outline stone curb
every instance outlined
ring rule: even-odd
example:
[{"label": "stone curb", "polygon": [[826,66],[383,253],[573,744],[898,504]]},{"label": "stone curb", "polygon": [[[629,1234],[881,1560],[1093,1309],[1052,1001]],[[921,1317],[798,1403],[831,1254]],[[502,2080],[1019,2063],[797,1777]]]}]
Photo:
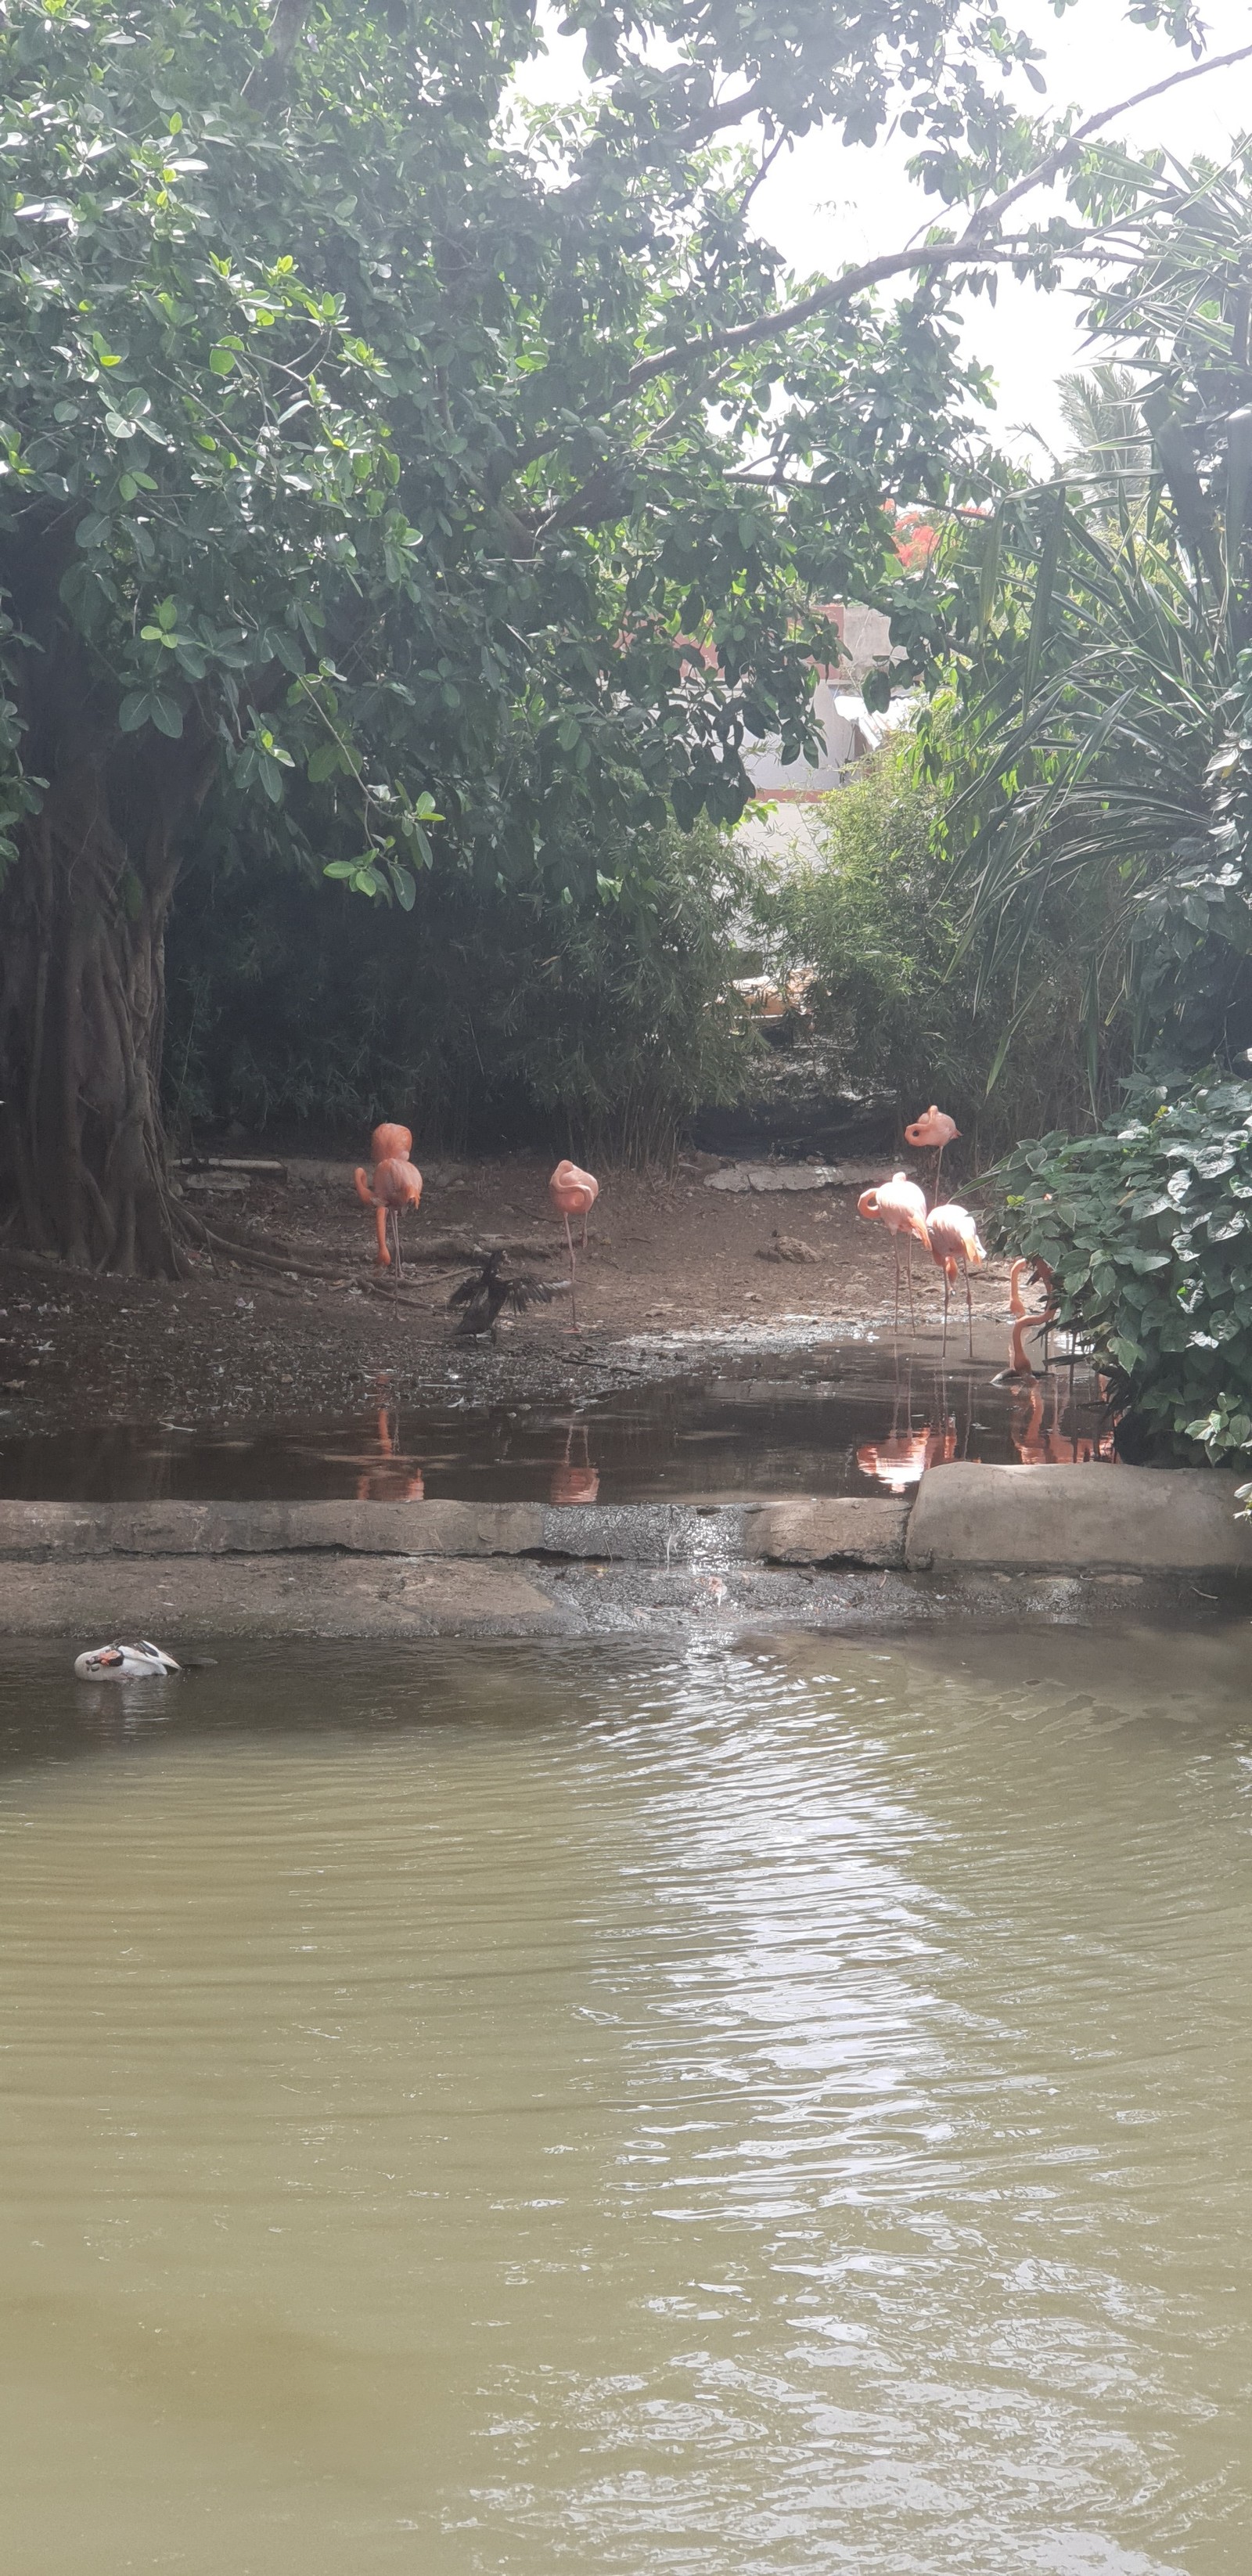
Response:
[{"label": "stone curb", "polygon": [[953,1464],[924,1474],[914,1501],[851,1497],[723,1505],[550,1506],[458,1503],[164,1504],[98,1505],[0,1502],[0,1632],[35,1635],[170,1631],[187,1636],[403,1637],[645,1633],[699,1613],[802,1626],[840,1625],[857,1618],[984,1614],[989,1606],[1067,1617],[1155,1576],[1234,1578],[1236,1598],[1252,1577],[1252,1527],[1233,1516],[1237,1474],[1074,1467],[1006,1468]]},{"label": "stone curb", "polygon": [[1145,1573],[1252,1573],[1252,1523],[1235,1517],[1235,1495],[1241,1476],[1214,1470],[1162,1470],[1089,1466],[989,1466],[960,1462],[924,1472],[908,1522],[904,1562],[910,1570],[960,1573],[965,1568],[1027,1569],[1077,1573],[1127,1570]]},{"label": "stone curb", "polygon": [[665,1566],[681,1560],[708,1567],[747,1560],[810,1565],[838,1561],[874,1566],[903,1565],[907,1506],[875,1497],[740,1506],[471,1504],[447,1501],[403,1503],[76,1504],[0,1502],[0,1558],[71,1560],[118,1557],[324,1554],[464,1559],[538,1556]]}]

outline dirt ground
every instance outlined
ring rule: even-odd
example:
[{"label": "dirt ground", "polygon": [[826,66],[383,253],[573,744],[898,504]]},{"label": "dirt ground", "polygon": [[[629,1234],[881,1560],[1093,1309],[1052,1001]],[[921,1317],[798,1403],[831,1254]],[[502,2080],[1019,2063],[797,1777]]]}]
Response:
[{"label": "dirt ground", "polygon": [[[475,1246],[503,1239],[516,1266],[555,1282],[567,1274],[564,1234],[548,1211],[546,1159],[425,1165],[422,1207],[405,1221],[405,1277],[398,1291],[375,1270],[373,1220],[354,1195],[349,1164],[299,1156],[286,1162],[286,1178],[188,1191],[187,1199],[212,1230],[247,1239],[281,1266],[267,1270],[218,1250],[201,1252],[187,1281],[171,1285],[91,1276],[0,1248],[0,1436],[132,1422],[253,1426],[298,1416],[351,1414],[383,1399],[414,1402],[455,1382],[462,1400],[524,1402],[603,1392],[641,1377],[664,1376],[699,1365],[689,1337],[707,1331],[757,1333],[802,1317],[816,1327],[892,1318],[892,1248],[881,1227],[857,1221],[854,1191],[733,1196],[704,1186],[719,1157],[690,1156],[670,1181],[635,1173],[605,1174],[578,1272],[579,1334],[571,1332],[567,1297],[500,1325],[496,1343],[458,1340],[446,1303]],[[974,1284],[978,1311],[1006,1311],[1006,1270],[993,1265]],[[915,1270],[920,1319],[938,1320],[939,1274],[920,1258]],[[776,1235],[807,1246],[813,1260],[770,1258]]]}]

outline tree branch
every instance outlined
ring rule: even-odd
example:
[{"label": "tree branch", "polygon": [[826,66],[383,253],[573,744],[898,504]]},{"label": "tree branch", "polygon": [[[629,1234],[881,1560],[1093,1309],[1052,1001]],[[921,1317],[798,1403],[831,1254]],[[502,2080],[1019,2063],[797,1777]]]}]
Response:
[{"label": "tree branch", "polygon": [[311,0],[276,0],[275,10],[268,29],[265,52],[252,67],[243,85],[242,95],[246,96],[255,87],[258,96],[279,85],[289,63],[302,29],[310,13]]},{"label": "tree branch", "polygon": [[1186,66],[1136,94],[1092,115],[1046,158],[1003,193],[991,199],[975,215],[965,237],[998,222],[1006,210],[1023,195],[1051,182],[1068,159],[1089,137],[1113,120],[1189,81],[1221,68],[1226,68],[1252,57],[1252,41],[1219,57],[1214,57]]},{"label": "tree branch", "polygon": [[1116,118],[1189,80],[1252,58],[1252,42],[1174,73],[1149,88],[1094,114],[1010,187],[977,210],[963,234],[952,242],[916,246],[863,263],[787,306],[705,338],[674,345],[638,362],[626,379],[629,392],[658,376],[708,362],[714,356],[729,356],[789,330],[818,313],[846,303],[869,288],[911,271],[929,271],[1029,255],[1033,246],[1026,242],[996,243],[990,238],[1007,210],[1027,194],[1048,185],[1089,138]]},{"label": "tree branch", "polygon": [[638,362],[629,372],[625,388],[628,393],[660,375],[730,355],[789,330],[818,313],[846,303],[868,289],[895,276],[919,270],[932,270],[963,263],[982,266],[1031,256],[1038,246],[1021,237],[1004,243],[987,242],[974,248],[965,235],[955,242],[918,245],[874,259],[844,273],[791,304],[699,339],[670,347]]}]

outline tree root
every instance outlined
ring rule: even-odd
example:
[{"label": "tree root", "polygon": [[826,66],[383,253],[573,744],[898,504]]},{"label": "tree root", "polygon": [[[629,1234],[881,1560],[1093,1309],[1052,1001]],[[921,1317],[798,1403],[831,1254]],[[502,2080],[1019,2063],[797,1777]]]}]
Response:
[{"label": "tree root", "polygon": [[238,1263],[246,1263],[281,1274],[288,1273],[329,1281],[342,1281],[345,1275],[342,1264],[336,1268],[312,1265],[289,1256],[279,1256],[258,1245],[220,1233],[207,1225],[203,1219],[181,1206],[172,1206],[171,1211],[174,1222],[191,1240]]}]

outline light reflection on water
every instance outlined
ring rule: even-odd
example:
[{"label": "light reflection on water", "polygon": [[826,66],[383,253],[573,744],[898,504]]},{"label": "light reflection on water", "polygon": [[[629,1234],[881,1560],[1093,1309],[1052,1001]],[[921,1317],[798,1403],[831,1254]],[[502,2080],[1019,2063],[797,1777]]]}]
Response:
[{"label": "light reflection on water", "polygon": [[910,1352],[869,1337],[833,1347],[722,1358],[713,1374],[650,1382],[587,1401],[486,1406],[461,1395],[402,1405],[385,1393],[365,1416],[293,1419],[231,1429],[163,1423],[76,1426],[58,1433],[22,1433],[0,1422],[0,1492],[5,1498],[84,1501],[297,1499],[534,1501],[554,1504],[910,1491],[927,1467],[958,1459],[1002,1463],[1104,1463],[1113,1443],[1099,1384],[1084,1363],[1071,1373],[1064,1355],[1039,1372],[1003,1369],[1009,1336],[989,1329],[976,1360],[941,1359],[937,1346]]},{"label": "light reflection on water", "polygon": [[950,2576],[1222,2576],[1246,2563],[1250,2254],[1242,2203],[1252,2102],[1246,2012],[1252,1944],[1244,1638],[948,1633],[902,1646],[822,1641],[648,1659],[588,1648],[224,1649],[220,1667],[159,1695],[81,1690],[54,1649],[25,1649],[0,1698],[0,2385],[6,2429],[5,2561],[30,2576],[113,2576],[131,2564],[217,2576],[548,2576]]}]

